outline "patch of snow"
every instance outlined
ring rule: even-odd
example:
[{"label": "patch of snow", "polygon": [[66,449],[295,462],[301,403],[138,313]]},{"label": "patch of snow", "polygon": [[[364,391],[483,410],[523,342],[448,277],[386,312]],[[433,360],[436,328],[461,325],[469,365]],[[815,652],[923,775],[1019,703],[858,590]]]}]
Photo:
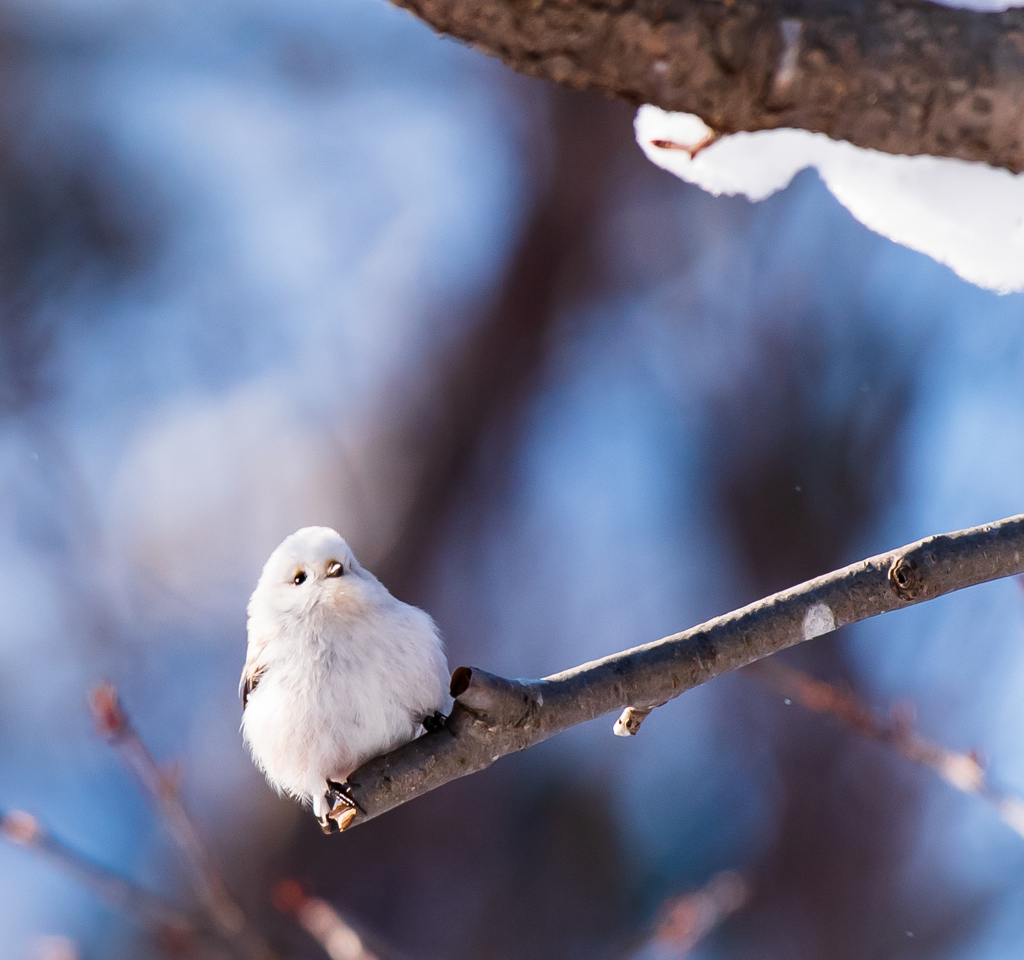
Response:
[{"label": "patch of snow", "polygon": [[694,115],[667,112],[648,104],[639,109],[635,122],[636,140],[653,163],[713,194],[743,195],[756,202],[787,186],[797,172],[813,166],[833,194],[860,222],[881,235],[943,263],[969,282],[1002,293],[1024,291],[1024,177],[980,163],[927,156],[898,156],[861,148],[808,131],[785,129],[736,134],[714,139],[713,131]]},{"label": "patch of snow", "polygon": [[802,629],[804,640],[809,640],[833,631],[836,627],[835,619],[832,610],[827,604],[819,602],[812,605],[808,610],[803,620]]}]

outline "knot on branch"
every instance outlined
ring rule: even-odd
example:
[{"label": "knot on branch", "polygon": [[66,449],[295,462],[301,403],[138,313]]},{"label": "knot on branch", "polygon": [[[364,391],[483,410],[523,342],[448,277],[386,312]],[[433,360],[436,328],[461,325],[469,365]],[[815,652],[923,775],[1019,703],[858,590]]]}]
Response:
[{"label": "knot on branch", "polygon": [[450,692],[456,702],[477,719],[491,728],[502,726],[522,727],[528,725],[536,715],[543,704],[543,696],[538,688],[538,684],[506,679],[476,668],[460,666],[452,674]]},{"label": "knot on branch", "polygon": [[891,589],[901,600],[910,602],[938,595],[940,591],[937,584],[932,580],[930,568],[938,562],[934,551],[926,549],[912,552],[899,557],[890,566],[888,578]]}]

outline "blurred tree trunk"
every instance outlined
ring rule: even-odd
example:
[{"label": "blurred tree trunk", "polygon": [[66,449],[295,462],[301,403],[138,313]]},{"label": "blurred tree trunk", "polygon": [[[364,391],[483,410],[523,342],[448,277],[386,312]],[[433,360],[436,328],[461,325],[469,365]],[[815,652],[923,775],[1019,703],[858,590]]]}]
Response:
[{"label": "blurred tree trunk", "polygon": [[481,449],[486,445],[489,470],[496,471],[515,451],[520,412],[534,395],[536,374],[547,356],[551,331],[566,303],[573,302],[581,290],[595,291],[600,283],[591,261],[591,244],[608,190],[608,169],[618,151],[631,147],[623,132],[629,119],[621,105],[552,88],[545,98],[550,129],[535,133],[533,174],[538,197],[490,310],[441,372],[442,381],[433,387],[429,416],[408,424],[402,448],[421,451],[418,460],[424,464],[399,540],[377,566],[381,576],[397,594],[415,596],[415,583],[430,555],[434,537],[453,501],[469,495],[466,478],[479,464]]}]

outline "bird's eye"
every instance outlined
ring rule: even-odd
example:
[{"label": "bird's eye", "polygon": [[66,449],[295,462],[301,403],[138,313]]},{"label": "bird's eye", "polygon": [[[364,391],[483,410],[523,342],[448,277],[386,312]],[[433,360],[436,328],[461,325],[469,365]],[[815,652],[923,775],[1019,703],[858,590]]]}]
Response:
[{"label": "bird's eye", "polygon": [[292,581],[294,585],[300,585],[305,582],[306,578],[306,574],[303,570],[298,570],[295,574]]},{"label": "bird's eye", "polygon": [[331,578],[335,578],[343,576],[344,572],[344,568],[341,562],[335,560],[328,563],[326,570],[326,577]]}]

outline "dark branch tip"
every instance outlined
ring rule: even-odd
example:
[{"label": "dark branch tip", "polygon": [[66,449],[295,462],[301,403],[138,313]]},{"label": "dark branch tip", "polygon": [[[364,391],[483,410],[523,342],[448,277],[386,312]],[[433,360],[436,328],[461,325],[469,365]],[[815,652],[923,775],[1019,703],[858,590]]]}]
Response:
[{"label": "dark branch tip", "polygon": [[453,672],[451,676],[450,687],[450,695],[456,699],[468,689],[472,681],[473,675],[473,669],[465,666],[459,666]]},{"label": "dark branch tip", "polygon": [[[459,667],[453,672],[450,690],[456,701],[456,707],[461,707],[477,721],[481,721],[491,728],[500,725],[511,727],[520,727],[529,723],[543,704],[543,698],[534,684],[504,678],[477,668]],[[453,719],[459,715],[455,711]]]}]

